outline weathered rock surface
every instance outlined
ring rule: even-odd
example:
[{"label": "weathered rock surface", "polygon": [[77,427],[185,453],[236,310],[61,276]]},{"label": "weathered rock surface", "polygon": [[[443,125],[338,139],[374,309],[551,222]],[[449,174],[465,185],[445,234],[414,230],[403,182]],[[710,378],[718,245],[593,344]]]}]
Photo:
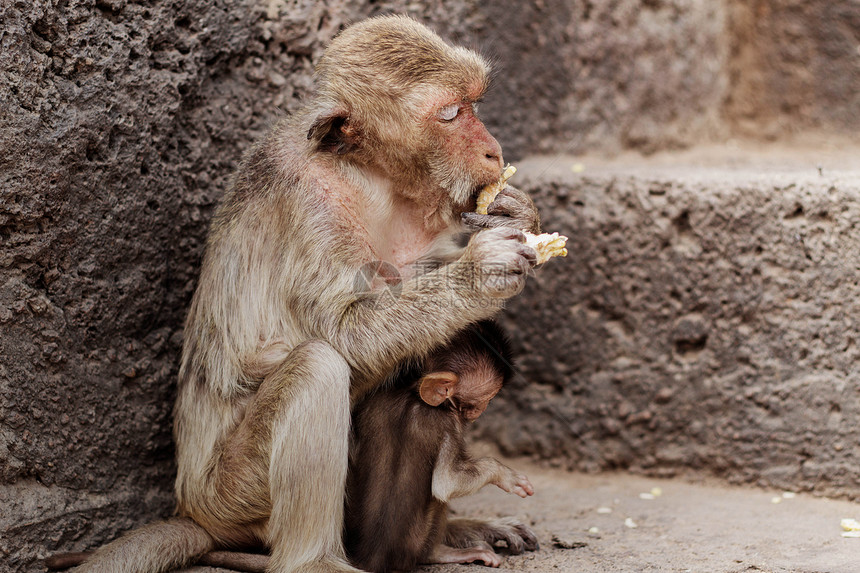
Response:
[{"label": "weathered rock surface", "polygon": [[518,378],[479,422],[482,436],[498,441],[506,452],[555,458],[563,465],[582,470],[628,468],[654,475],[673,475],[693,468],[740,481],[860,498],[858,422],[860,418],[858,280],[860,253],[860,160],[849,152],[819,170],[813,154],[788,157],[793,166],[660,166],[654,161],[632,166],[622,161],[599,166],[585,161],[581,175],[570,171],[576,160],[560,157],[521,162],[517,182],[533,193],[544,216],[543,229],[569,235],[569,257],[548,262],[507,310],[506,321],[521,353]]},{"label": "weathered rock surface", "polygon": [[767,138],[792,137],[811,129],[823,130],[828,133],[843,133],[856,138],[860,125],[860,4],[853,2],[818,0],[762,0],[754,2],[743,0],[729,0],[726,4],[726,20],[730,38],[728,78],[729,86],[726,94],[725,113],[735,133]]}]

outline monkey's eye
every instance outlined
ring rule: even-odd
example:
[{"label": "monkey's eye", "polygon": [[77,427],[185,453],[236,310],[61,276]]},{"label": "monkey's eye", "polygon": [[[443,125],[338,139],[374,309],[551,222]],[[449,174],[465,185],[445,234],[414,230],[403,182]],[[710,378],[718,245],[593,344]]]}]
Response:
[{"label": "monkey's eye", "polygon": [[458,114],[460,109],[458,104],[452,104],[442,108],[438,113],[439,119],[446,122],[451,121],[456,118]]}]

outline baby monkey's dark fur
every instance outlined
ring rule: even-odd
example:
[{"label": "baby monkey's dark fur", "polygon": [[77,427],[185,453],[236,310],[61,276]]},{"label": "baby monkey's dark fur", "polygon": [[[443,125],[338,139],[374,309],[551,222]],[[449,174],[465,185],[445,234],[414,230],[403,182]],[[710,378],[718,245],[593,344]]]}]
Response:
[{"label": "baby monkey's dark fur", "polygon": [[[378,391],[359,404],[353,414],[354,431],[347,485],[345,528],[345,545],[351,561],[360,568],[378,573],[412,570],[418,563],[443,563],[481,561],[490,566],[498,566],[501,560],[488,544],[462,549],[453,549],[459,544],[446,538],[448,500],[473,493],[490,482],[524,497],[534,492],[526,477],[490,458],[474,459],[465,451],[464,426],[481,414],[487,403],[512,375],[512,355],[506,336],[495,322],[488,320],[476,324],[457,335],[449,345],[434,353],[422,364],[405,365],[395,377],[390,388]],[[435,375],[452,374],[457,378],[447,397],[436,407],[423,400],[422,382]],[[535,549],[538,543],[530,533],[522,532],[527,549]]]}]

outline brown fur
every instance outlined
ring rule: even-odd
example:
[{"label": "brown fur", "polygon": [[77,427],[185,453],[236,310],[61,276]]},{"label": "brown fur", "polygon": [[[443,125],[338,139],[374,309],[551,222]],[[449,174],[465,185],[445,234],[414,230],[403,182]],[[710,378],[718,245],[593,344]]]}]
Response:
[{"label": "brown fur", "polygon": [[[531,485],[527,479],[491,458],[473,459],[466,451],[463,430],[468,421],[462,413],[490,401],[511,373],[511,353],[503,333],[493,322],[485,321],[457,335],[448,346],[433,353],[422,366],[407,367],[397,377],[392,388],[374,393],[357,406],[353,415],[354,432],[347,489],[345,541],[349,557],[358,566],[377,573],[412,570],[418,563],[482,561],[497,566],[500,559],[483,545],[459,556],[444,543],[449,499],[471,493],[492,482],[509,491],[518,486],[523,494],[532,494]],[[439,370],[453,372],[459,379],[448,401],[437,408],[424,403],[418,394],[422,381]],[[523,537],[531,543],[535,536],[526,529]]]},{"label": "brown fur", "polygon": [[[270,572],[353,570],[344,561],[341,534],[351,402],[377,387],[400,361],[428,353],[472,322],[494,315],[504,300],[520,291],[535,254],[518,230],[495,228],[474,234],[465,249],[454,248],[453,237],[462,230],[459,218],[481,186],[497,180],[502,163],[501,149],[474,114],[470,102],[480,98],[487,83],[487,66],[477,54],[448,46],[426,28],[404,17],[382,17],[356,24],[334,39],[318,66],[318,95],[301,111],[280,123],[245,157],[212,222],[198,285],[186,320],[174,427],[177,455],[176,490],[179,514],[211,540],[207,548],[262,544],[271,549]],[[157,562],[132,534],[98,551],[78,572],[147,573],[185,564],[194,554],[190,551]],[[390,261],[405,278],[400,296],[389,305],[375,304],[381,292],[357,292],[353,283],[361,266],[376,260]],[[453,104],[461,111],[454,121],[442,122],[437,115],[439,108]],[[416,277],[412,263],[430,256],[436,269]]]}]

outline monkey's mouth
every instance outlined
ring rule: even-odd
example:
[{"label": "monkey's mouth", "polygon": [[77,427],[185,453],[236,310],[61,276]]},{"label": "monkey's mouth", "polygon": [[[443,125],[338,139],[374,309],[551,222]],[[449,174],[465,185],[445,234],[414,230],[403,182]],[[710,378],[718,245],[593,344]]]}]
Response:
[{"label": "monkey's mouth", "polygon": [[484,186],[479,186],[467,194],[462,192],[459,197],[451,196],[451,204],[454,215],[458,217],[463,213],[476,211],[477,206],[477,198]]},{"label": "monkey's mouth", "polygon": [[461,212],[474,212],[477,208],[477,198],[485,186],[479,186],[469,195],[464,203],[459,207],[463,207]]}]

